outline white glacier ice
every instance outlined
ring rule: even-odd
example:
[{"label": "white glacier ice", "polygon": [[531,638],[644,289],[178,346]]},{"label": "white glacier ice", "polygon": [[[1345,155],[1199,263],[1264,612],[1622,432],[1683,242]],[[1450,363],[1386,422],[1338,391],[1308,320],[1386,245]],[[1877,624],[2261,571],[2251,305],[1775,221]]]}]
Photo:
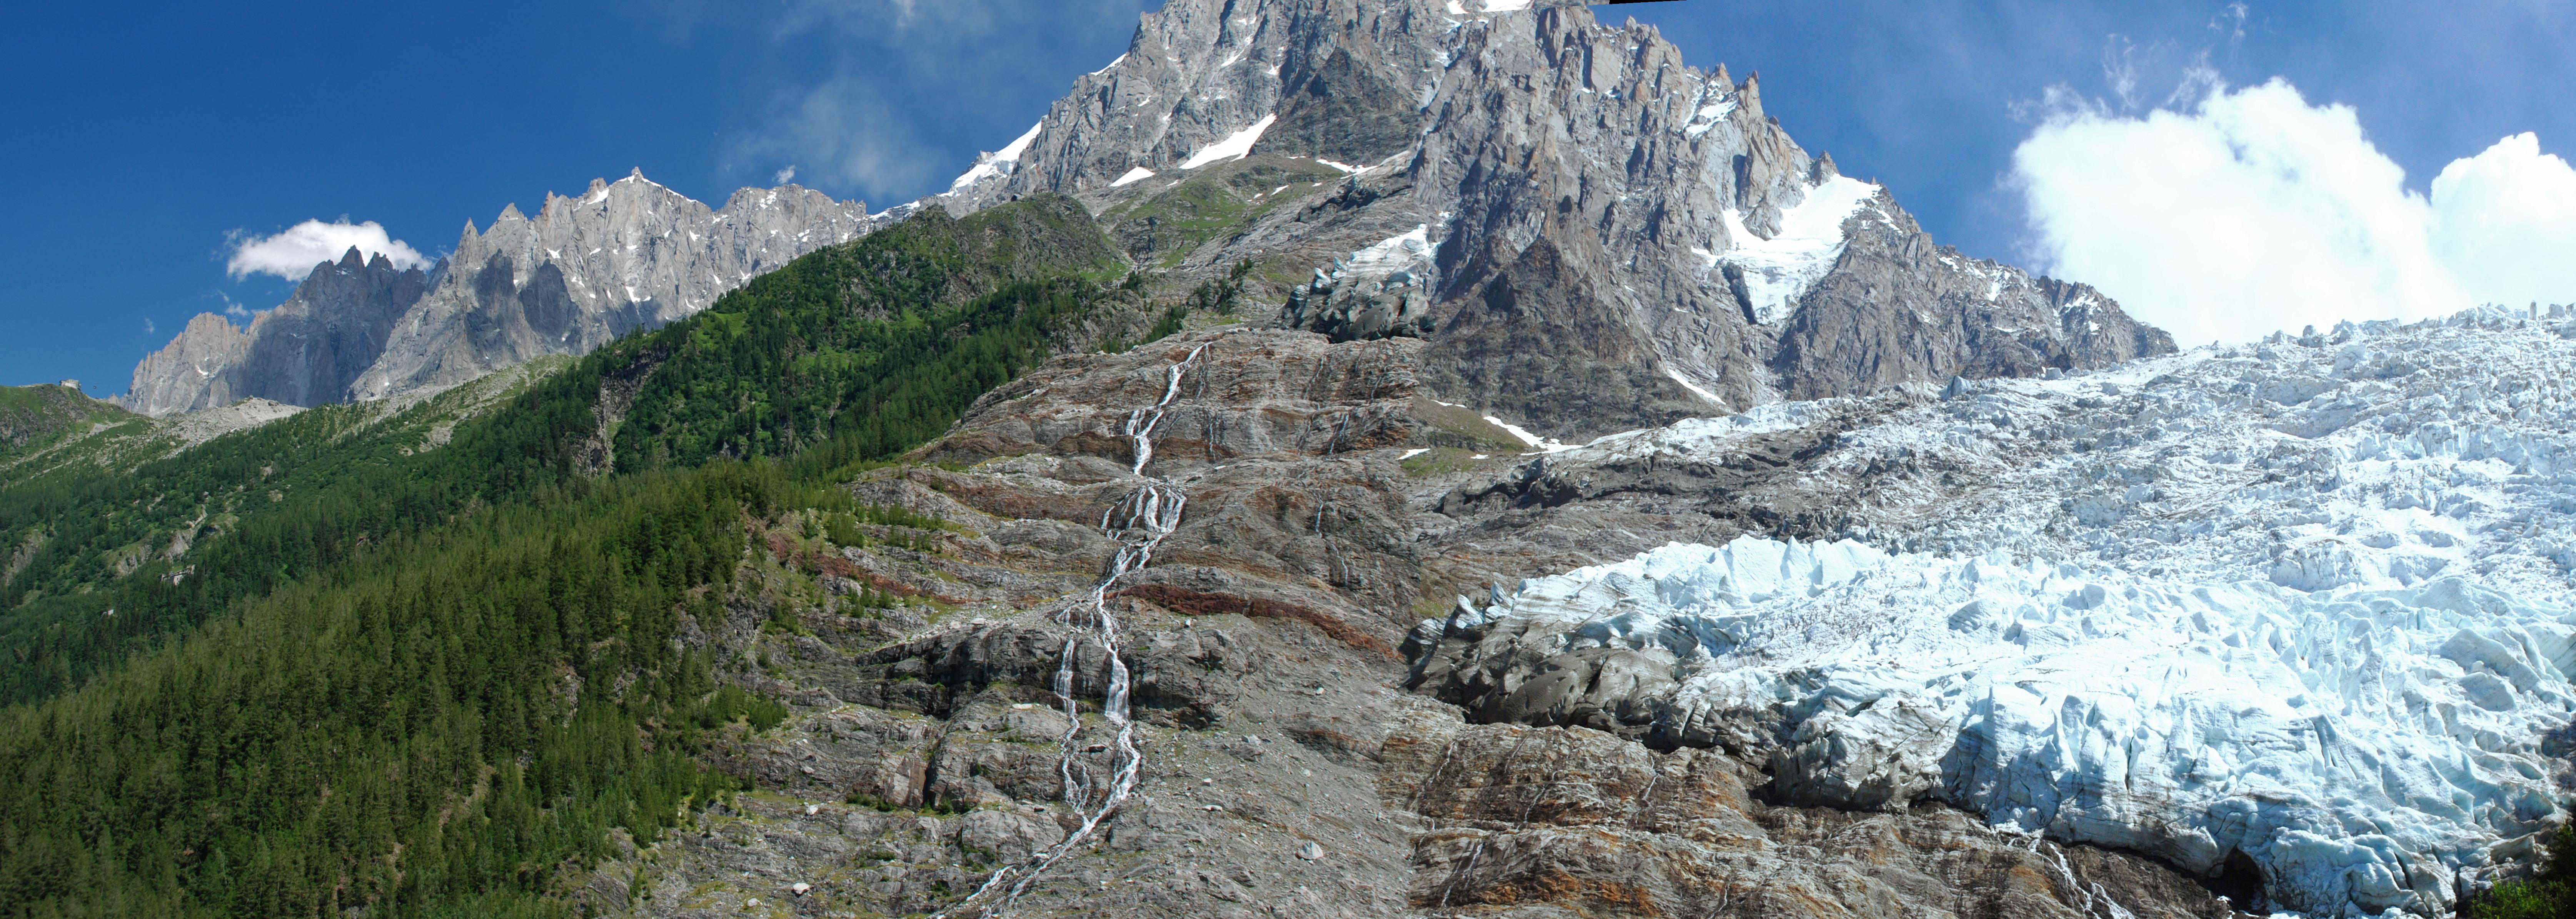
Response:
[{"label": "white glacier ice", "polygon": [[1727,251],[1708,256],[1710,270],[1723,263],[1740,269],[1757,323],[1769,324],[1786,313],[1841,258],[1846,242],[1841,225],[1881,190],[1877,185],[1836,175],[1810,189],[1799,204],[1782,213],[1777,233],[1766,239],[1755,235],[1735,209],[1721,213],[1732,245]]},{"label": "white glacier ice", "polygon": [[[1483,659],[1543,660],[1589,648],[1625,649],[1661,673],[1637,684],[1665,736],[1767,756],[1778,792],[1793,799],[1868,809],[1933,798],[1983,815],[1997,825],[2151,854],[2189,871],[2214,873],[2238,852],[2263,872],[2270,909],[2301,915],[2449,915],[2455,894],[2520,856],[2558,823],[2571,772],[2550,738],[2576,722],[2576,588],[2576,319],[2489,309],[2412,327],[2380,324],[2175,356],[2063,379],[1960,382],[1941,394],[1787,404],[1607,438],[1549,457],[1558,467],[1719,460],[1753,438],[1806,430],[1839,432],[1801,482],[1869,482],[1841,496],[1858,538],[1810,544],[1745,536],[1726,546],[1672,545],[1627,560],[1533,580],[1447,625]],[[1909,463],[1953,472],[1919,482],[1883,472]]]}]

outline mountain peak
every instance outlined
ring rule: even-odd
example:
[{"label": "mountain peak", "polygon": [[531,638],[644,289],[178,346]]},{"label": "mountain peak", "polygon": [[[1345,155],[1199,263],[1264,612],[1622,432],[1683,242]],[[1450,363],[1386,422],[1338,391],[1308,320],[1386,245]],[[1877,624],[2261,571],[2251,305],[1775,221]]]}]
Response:
[{"label": "mountain peak", "polygon": [[[1859,393],[1909,381],[2107,365],[2171,346],[2110,307],[2098,331],[2068,332],[2027,275],[2003,266],[1969,269],[1927,256],[1937,248],[1885,190],[1845,178],[1832,158],[1803,151],[1762,107],[1759,72],[1697,71],[1651,26],[1602,24],[1582,5],[1507,3],[1174,0],[1142,18],[1133,52],[1084,77],[1004,156],[985,157],[938,200],[956,214],[1046,190],[1078,195],[1139,257],[1199,281],[1251,260],[1261,276],[1318,280],[1269,284],[1252,293],[1282,306],[1283,321],[1340,335],[1420,334],[1432,339],[1424,372],[1451,400],[1512,415],[1553,436],[1597,434],[1797,397]],[[1172,217],[1199,212],[1216,195],[1249,215],[1218,229],[1178,229]]]}]

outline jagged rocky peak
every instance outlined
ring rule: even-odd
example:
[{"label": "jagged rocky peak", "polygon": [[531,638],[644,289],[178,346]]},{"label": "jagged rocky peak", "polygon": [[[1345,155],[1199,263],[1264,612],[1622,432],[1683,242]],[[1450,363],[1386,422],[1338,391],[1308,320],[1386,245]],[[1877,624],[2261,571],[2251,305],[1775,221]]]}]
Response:
[{"label": "jagged rocky peak", "polygon": [[1082,192],[1135,182],[1137,176],[1180,169],[1209,154],[1240,156],[1262,143],[1266,152],[1353,156],[1396,153],[1406,148],[1422,90],[1436,76],[1438,37],[1453,21],[1426,0],[1174,0],[1145,15],[1128,51],[1099,71],[1083,76],[1029,133],[967,174],[943,201],[953,210],[971,210],[1037,191]]},{"label": "jagged rocky peak", "polygon": [[[1652,26],[1602,24],[1581,4],[1337,0],[1175,1],[1145,18],[1127,55],[1078,82],[1027,135],[971,170],[942,201],[959,212],[1043,189],[1075,194],[1113,223],[1132,253],[1196,281],[1251,260],[1255,278],[1312,279],[1255,285],[1290,324],[1348,338],[1396,334],[1428,337],[1425,377],[1449,397],[1561,437],[1596,434],[1796,398],[1860,393],[1900,383],[2097,367],[2171,350],[2167,335],[2129,319],[2107,296],[1939,247],[1885,189],[1799,147],[1761,102],[1759,76],[1696,70]],[[1176,217],[1203,227],[1213,215],[1233,225],[1175,240]]]},{"label": "jagged rocky peak", "polygon": [[645,178],[639,170],[616,182],[595,179],[578,198],[550,194],[533,217],[508,204],[485,230],[468,219],[451,255],[428,271],[396,269],[382,256],[370,260],[353,250],[337,262],[321,263],[286,304],[259,315],[244,329],[216,314],[199,315],[168,347],[142,361],[122,405],[152,415],[185,413],[256,397],[299,406],[384,397],[450,386],[539,356],[584,353],[628,331],[665,324],[703,309],[721,294],[800,255],[862,235],[890,218],[871,218],[864,205],[796,186],[740,190],[716,210]]},{"label": "jagged rocky peak", "polygon": [[490,227],[476,234],[469,223],[436,286],[347,395],[362,400],[451,385],[539,356],[585,353],[629,331],[666,324],[708,307],[720,295],[800,255],[862,235],[874,225],[862,203],[841,201],[798,186],[736,192],[719,211],[645,178],[639,169],[615,183],[596,179],[578,198],[549,194],[534,218],[508,206]]},{"label": "jagged rocky peak", "polygon": [[1458,31],[1410,179],[1453,215],[1439,246],[1444,307],[1436,312],[1431,379],[1453,395],[1529,418],[1531,428],[1573,436],[1794,398],[1861,393],[1900,383],[1963,376],[2034,375],[2049,367],[2098,367],[2172,349],[2162,333],[2136,325],[2099,294],[2063,292],[2008,266],[1965,259],[1934,244],[1884,187],[1843,176],[1838,166],[1807,154],[1761,106],[1758,75],[1737,84],[1694,69],[1651,26],[1603,26],[1578,7],[1483,19]]},{"label": "jagged rocky peak", "polygon": [[255,316],[245,329],[214,313],[199,314],[168,346],[138,363],[129,392],[118,400],[125,408],[148,415],[165,416],[224,406],[245,398],[260,398],[303,407],[338,400],[357,376],[373,363],[398,319],[424,296],[431,283],[421,269],[400,269],[380,253],[371,259],[353,246],[336,262],[319,262],[284,304]]}]

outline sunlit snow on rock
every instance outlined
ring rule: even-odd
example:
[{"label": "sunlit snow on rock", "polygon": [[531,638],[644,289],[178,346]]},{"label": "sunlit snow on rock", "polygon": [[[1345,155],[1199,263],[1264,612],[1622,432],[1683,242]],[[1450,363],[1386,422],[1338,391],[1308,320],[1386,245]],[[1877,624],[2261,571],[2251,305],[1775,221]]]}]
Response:
[{"label": "sunlit snow on rock", "polygon": [[968,188],[987,178],[1007,175],[1016,168],[1017,162],[1045,126],[1043,120],[1030,128],[1022,135],[999,151],[982,158],[974,167],[962,174],[952,183],[951,192]]},{"label": "sunlit snow on rock", "polygon": [[1406,233],[1392,237],[1352,253],[1347,260],[1347,270],[1354,275],[1378,275],[1407,270],[1425,270],[1431,263],[1432,247],[1428,238],[1429,226],[1425,223]]},{"label": "sunlit snow on rock", "polygon": [[2529,853],[2533,835],[2554,829],[2567,766],[2543,742],[2576,719],[2576,590],[2576,314],[2489,310],[2404,328],[2383,324],[2154,360],[2091,377],[1956,384],[1938,396],[1793,404],[1607,438],[1550,457],[1551,464],[1719,462],[1748,439],[1782,431],[1839,431],[1812,477],[1865,476],[1907,460],[1953,470],[1954,486],[1918,493],[1890,483],[1854,519],[1870,542],[1794,543],[1747,537],[1723,547],[1672,545],[1626,561],[1524,582],[1486,608],[1425,625],[1448,636],[1445,665],[1526,696],[1565,655],[1617,655],[1598,671],[1628,694],[1621,715],[1666,741],[1767,755],[1784,798],[1843,807],[1882,808],[1928,798],[1967,808],[2000,825],[2150,854],[2213,875],[2238,851],[2263,871],[2272,908],[2307,915],[2447,914],[2461,885]]},{"label": "sunlit snow on rock", "polygon": [[1802,203],[1783,212],[1777,233],[1767,240],[1752,233],[1738,212],[1730,209],[1722,214],[1733,247],[1709,256],[1711,269],[1725,264],[1740,269],[1757,323],[1767,324],[1786,314],[1807,291],[1827,274],[1840,258],[1847,243],[1841,225],[1881,190],[1877,185],[1836,175],[1810,190]]},{"label": "sunlit snow on rock", "polygon": [[1276,121],[1276,114],[1264,117],[1250,126],[1198,152],[1184,162],[1181,168],[1185,170],[1193,170],[1209,164],[1243,158]]}]

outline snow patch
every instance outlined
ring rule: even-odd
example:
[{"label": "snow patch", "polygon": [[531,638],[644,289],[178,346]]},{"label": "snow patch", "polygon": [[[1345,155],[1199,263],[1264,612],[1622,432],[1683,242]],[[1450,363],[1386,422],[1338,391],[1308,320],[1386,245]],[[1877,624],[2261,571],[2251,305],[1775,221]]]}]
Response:
[{"label": "snow patch", "polygon": [[1708,402],[1713,406],[1722,407],[1727,403],[1712,392],[1694,383],[1679,371],[1668,366],[1664,368],[1665,375]]},{"label": "snow patch", "polygon": [[1483,418],[1520,440],[1534,452],[1541,453],[1557,453],[1577,448],[1549,438],[1544,438],[1518,426],[1505,421],[1498,417],[1489,415]]},{"label": "snow patch", "polygon": [[1123,175],[1112,183],[1113,188],[1120,187],[1150,178],[1156,175],[1154,171],[1139,165]]},{"label": "snow patch", "polygon": [[1714,128],[1728,117],[1736,107],[1736,98],[1728,96],[1714,103],[1704,105],[1695,112],[1693,118],[1684,125],[1684,133],[1691,138],[1698,138]]},{"label": "snow patch", "polygon": [[1017,162],[1045,126],[1042,119],[1004,148],[983,158],[973,167],[952,182],[951,193],[968,188],[987,178],[1007,175],[1015,169]]},{"label": "snow patch", "polygon": [[1428,224],[1423,224],[1406,233],[1392,237],[1352,253],[1346,261],[1346,271],[1352,275],[1368,275],[1388,273],[1419,267],[1426,268],[1431,262],[1432,247],[1428,240]]},{"label": "snow patch", "polygon": [[1250,126],[1198,152],[1183,163],[1181,169],[1192,170],[1217,162],[1239,159],[1249,154],[1250,150],[1276,121],[1276,114],[1265,116]]},{"label": "snow patch", "polygon": [[1724,253],[1710,257],[1708,269],[1728,264],[1741,270],[1755,321],[1766,325],[1781,317],[1840,259],[1847,242],[1841,225],[1881,190],[1879,186],[1838,175],[1810,189],[1803,201],[1783,213],[1777,234],[1766,240],[1756,235],[1744,224],[1741,213],[1729,208],[1721,214],[1734,245]]}]

